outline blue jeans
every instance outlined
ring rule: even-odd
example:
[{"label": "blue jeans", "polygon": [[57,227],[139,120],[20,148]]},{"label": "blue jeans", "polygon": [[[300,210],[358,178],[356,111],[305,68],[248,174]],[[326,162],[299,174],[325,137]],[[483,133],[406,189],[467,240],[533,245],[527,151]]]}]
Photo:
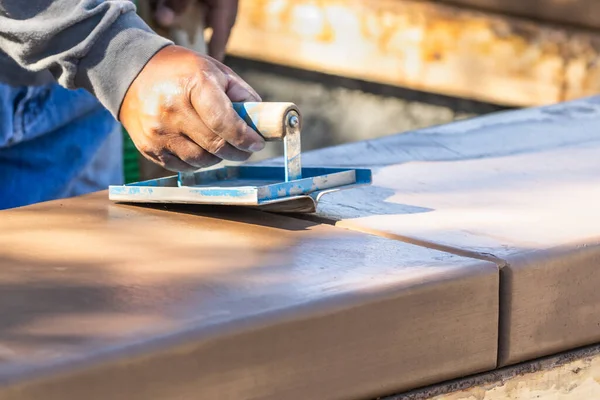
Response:
[{"label": "blue jeans", "polygon": [[105,189],[110,184],[123,184],[122,161],[122,135],[120,126],[103,106],[91,95],[83,90],[70,91],[55,84],[42,86],[16,87],[0,84],[0,210],[50,200],[74,196]]}]

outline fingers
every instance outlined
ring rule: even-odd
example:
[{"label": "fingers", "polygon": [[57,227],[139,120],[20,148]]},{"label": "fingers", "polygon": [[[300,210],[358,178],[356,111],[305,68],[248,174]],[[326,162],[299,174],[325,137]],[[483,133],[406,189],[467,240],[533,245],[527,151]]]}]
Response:
[{"label": "fingers", "polygon": [[245,161],[250,157],[251,153],[239,149],[235,147],[224,138],[209,128],[198,116],[188,117],[184,128],[186,132],[179,135],[187,139],[188,144],[179,139],[176,143],[178,147],[172,150],[177,154],[187,163],[201,167],[206,167],[208,163],[213,166],[216,160],[223,159],[233,161]]},{"label": "fingers", "polygon": [[176,137],[169,141],[167,147],[172,154],[176,154],[178,159],[189,165],[194,170],[211,166],[219,163],[222,159],[217,156],[212,154],[201,147],[186,135],[184,134]]},{"label": "fingers", "polygon": [[156,157],[148,157],[152,161],[166,169],[171,171],[178,172],[193,172],[198,169],[186,163],[181,160],[176,156],[169,152],[163,152],[160,156]]},{"label": "fingers", "polygon": [[183,103],[174,110],[163,110],[158,121],[154,118],[150,119],[151,123],[141,129],[146,132],[145,138],[141,140],[139,150],[153,161],[173,171],[193,171],[217,164],[223,159],[234,161],[245,161],[250,157],[251,153],[240,150],[234,147],[225,140],[214,133],[205,125],[192,107],[188,101],[187,105]]},{"label": "fingers", "polygon": [[232,70],[230,68],[219,62],[213,63],[221,70],[227,79],[225,87],[225,92],[226,94],[232,102],[260,102],[262,99],[255,90]]},{"label": "fingers", "polygon": [[164,146],[144,147],[141,152],[148,158],[169,170],[179,172],[191,172],[220,163],[222,159],[206,150],[193,141],[185,134],[171,137]]},{"label": "fingers", "polygon": [[175,154],[183,161],[193,166],[200,168],[216,164],[222,159],[234,161],[246,161],[252,153],[236,148],[225,139],[214,132],[203,122],[200,116],[196,113],[191,104],[189,104],[185,107],[181,107],[178,112],[179,116],[167,116],[168,122],[172,124],[171,133],[168,137],[167,146],[168,150]]},{"label": "fingers", "polygon": [[[208,51],[209,55],[219,61],[224,61],[226,45],[228,41],[237,16],[238,6],[238,0],[201,0],[205,6],[206,18],[206,26],[212,28],[212,34],[211,39],[208,45]],[[168,28],[173,26],[177,23],[178,17],[182,15],[188,8],[190,1],[198,1],[196,0],[152,0],[155,5],[154,18],[158,24],[164,28]]]},{"label": "fingers", "polygon": [[167,146],[157,146],[156,143],[146,143],[148,142],[140,144],[136,143],[136,146],[142,155],[151,161],[171,171],[190,172],[197,170],[197,167],[183,161],[171,151],[167,149]]},{"label": "fingers", "polygon": [[210,56],[220,61],[224,60],[226,46],[228,41],[237,16],[238,6],[238,0],[206,0],[207,8],[207,23],[208,27],[212,28],[212,36],[208,46],[208,51]]},{"label": "fingers", "polygon": [[[264,139],[244,122],[234,110],[230,99],[223,89],[229,84],[228,78],[222,75],[220,79],[213,73],[205,72],[206,76],[192,89],[190,99],[193,107],[205,126],[218,138],[211,144],[212,148],[226,149],[226,143],[243,152],[254,152],[262,150],[265,145]],[[212,150],[201,144],[196,137],[192,137],[196,143],[215,154]],[[248,92],[249,99],[254,97]]]},{"label": "fingers", "polygon": [[222,159],[237,161],[247,160],[251,154],[264,148],[265,140],[241,118],[233,108],[232,101],[260,101],[260,98],[252,88],[228,68],[209,57],[201,56],[189,50],[173,45],[160,50],[146,65],[131,85],[124,98],[119,115],[121,121],[142,153],[148,158],[172,171],[192,171],[218,163]]}]

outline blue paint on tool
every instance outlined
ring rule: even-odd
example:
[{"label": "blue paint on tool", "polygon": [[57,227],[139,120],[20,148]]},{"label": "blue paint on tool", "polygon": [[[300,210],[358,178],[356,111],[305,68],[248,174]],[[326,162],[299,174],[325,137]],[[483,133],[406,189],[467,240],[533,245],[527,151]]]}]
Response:
[{"label": "blue paint on tool", "polygon": [[[253,166],[231,166],[205,171],[198,171],[189,177],[192,184],[180,185],[177,176],[157,179],[120,186],[111,186],[109,192],[112,199],[119,201],[138,202],[152,202],[216,204],[258,205],[281,201],[288,198],[293,199],[299,196],[311,196],[316,202],[319,197],[319,193],[371,183],[371,171],[364,169],[330,168],[302,168],[299,159],[300,143],[299,132],[293,131],[297,134],[286,135],[283,141],[292,136],[291,142],[285,142],[285,167]],[[234,111],[255,131],[264,136],[259,130],[261,115],[265,115],[267,104],[258,103],[233,103]],[[285,121],[290,113],[286,112]]]},{"label": "blue paint on tool", "polygon": [[257,109],[257,103],[233,103],[233,107],[237,114],[253,129],[258,133],[260,133],[257,126],[259,119],[259,113],[254,111]]},{"label": "blue paint on tool", "polygon": [[303,178],[287,182],[282,181],[284,171],[282,167],[230,166],[215,170],[196,172],[198,181],[203,182],[202,186],[178,187],[176,177],[164,178],[120,186],[110,186],[109,191],[110,197],[119,201],[136,202],[154,202],[220,204],[235,204],[256,205],[265,204],[272,201],[299,196],[310,196],[316,199],[316,193],[338,188],[348,188],[358,185],[370,184],[372,179],[371,170],[365,169],[324,168],[303,168]]},{"label": "blue paint on tool", "polygon": [[255,190],[250,189],[230,188],[208,188],[204,189],[200,188],[191,188],[190,192],[201,196],[216,197],[245,197],[250,194],[254,194]]}]

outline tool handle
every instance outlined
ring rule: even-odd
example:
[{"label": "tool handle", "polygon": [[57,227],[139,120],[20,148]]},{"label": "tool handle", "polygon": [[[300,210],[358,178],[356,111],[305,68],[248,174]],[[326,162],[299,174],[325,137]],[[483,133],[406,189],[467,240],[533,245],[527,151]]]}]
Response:
[{"label": "tool handle", "polygon": [[233,106],[235,110],[241,118],[267,141],[278,141],[282,140],[290,129],[299,130],[301,122],[299,109],[294,103],[286,102],[234,102]]},{"label": "tool handle", "polygon": [[[300,155],[301,150],[300,135],[301,123],[299,109],[295,104],[287,102],[233,102],[233,108],[241,118],[267,141],[284,141],[284,154],[285,162],[284,169],[286,182],[301,179],[302,175],[302,169]],[[178,173],[178,186],[193,186],[198,184],[195,173]]]}]

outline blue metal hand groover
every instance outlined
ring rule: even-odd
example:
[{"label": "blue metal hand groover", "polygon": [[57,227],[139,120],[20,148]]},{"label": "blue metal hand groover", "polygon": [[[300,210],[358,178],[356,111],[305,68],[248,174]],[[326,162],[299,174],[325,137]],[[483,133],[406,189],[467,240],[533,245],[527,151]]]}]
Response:
[{"label": "blue metal hand groover", "polygon": [[233,103],[233,107],[241,118],[267,141],[284,141],[284,168],[267,166],[232,166],[190,173],[180,173],[176,176],[119,186],[110,186],[109,191],[109,198],[115,201],[143,203],[183,203],[251,206],[285,212],[315,212],[319,197],[329,192],[371,183],[371,171],[366,169],[318,168],[303,168],[301,161],[301,117],[297,106],[292,103],[252,102],[254,103]]}]

